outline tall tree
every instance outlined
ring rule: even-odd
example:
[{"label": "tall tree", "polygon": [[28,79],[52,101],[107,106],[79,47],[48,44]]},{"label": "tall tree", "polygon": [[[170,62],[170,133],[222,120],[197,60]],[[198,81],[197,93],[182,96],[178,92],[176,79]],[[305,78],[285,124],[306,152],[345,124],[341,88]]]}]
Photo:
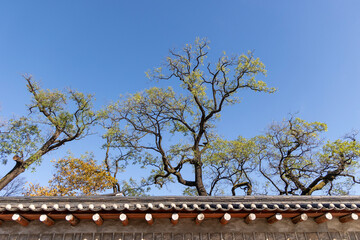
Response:
[{"label": "tall tree", "polygon": [[[116,131],[116,141],[121,142],[125,148],[134,149],[145,153],[141,160],[144,165],[153,166],[153,178],[154,182],[161,185],[169,181],[174,181],[196,190],[198,195],[209,195],[211,190],[206,189],[203,173],[205,161],[204,157],[209,148],[216,139],[214,132],[216,120],[225,106],[239,103],[238,96],[243,90],[258,92],[274,93],[275,89],[268,87],[266,83],[256,79],[257,75],[266,73],[265,67],[261,61],[253,56],[252,52],[238,56],[229,57],[225,53],[213,64],[204,62],[208,54],[209,44],[206,39],[197,39],[194,45],[188,44],[179,51],[171,50],[163,66],[147,73],[148,78],[161,81],[166,80],[176,82],[181,88],[177,93],[171,88],[153,88],[131,95],[124,97],[117,102],[109,106],[103,114],[107,116],[108,120],[119,124],[123,127]],[[193,178],[185,177],[183,173],[188,164],[194,171]]]},{"label": "tall tree", "polygon": [[[0,177],[0,190],[3,188],[33,164],[41,161],[41,157],[69,142],[77,140],[82,138],[89,134],[89,129],[96,122],[97,117],[92,108],[93,95],[83,95],[85,94],[72,90],[67,90],[65,93],[58,90],[44,90],[33,80],[31,76],[25,76],[28,90],[32,96],[32,102],[29,104],[30,116],[10,120],[3,129],[0,135],[0,154],[5,165],[9,157],[12,156],[16,163],[14,167],[6,174]],[[35,121],[30,118],[35,116]]]},{"label": "tall tree", "polygon": [[270,127],[265,136],[258,138],[257,144],[261,149],[259,156],[259,171],[266,181],[273,189],[281,195],[310,195],[317,191],[329,194],[346,194],[348,189],[354,184],[360,182],[355,176],[358,166],[358,160],[360,156],[360,143],[356,140],[354,136],[348,136],[343,139],[339,139],[335,141],[324,141],[320,136],[327,128],[326,124],[318,122],[307,122],[299,118],[291,118],[280,123],[275,123]]}]

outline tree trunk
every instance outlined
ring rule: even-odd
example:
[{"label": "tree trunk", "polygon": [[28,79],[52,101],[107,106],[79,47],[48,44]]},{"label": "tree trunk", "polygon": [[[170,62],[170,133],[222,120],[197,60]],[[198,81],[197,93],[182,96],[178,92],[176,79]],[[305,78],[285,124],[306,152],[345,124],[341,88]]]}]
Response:
[{"label": "tree trunk", "polygon": [[0,190],[1,190],[8,184],[13,180],[19,175],[25,171],[24,163],[22,162],[16,162],[16,164],[13,169],[0,180]]},{"label": "tree trunk", "polygon": [[[56,129],[55,133],[52,135],[50,139],[46,141],[46,142],[37,152],[30,156],[27,160],[23,161],[22,158],[20,161],[16,160],[16,156],[15,155],[14,159],[16,162],[16,164],[13,169],[4,176],[0,181],[0,190],[1,190],[14,179],[19,175],[25,171],[25,169],[35,162],[38,159],[48,152],[56,148],[54,146],[51,150],[52,145],[56,140],[59,136],[61,132],[60,130]],[[60,146],[64,144],[66,142],[62,142]]]},{"label": "tree trunk", "polygon": [[199,196],[208,196],[207,192],[204,186],[202,176],[202,166],[198,164],[196,164],[195,167],[195,180],[197,192],[198,192]]}]

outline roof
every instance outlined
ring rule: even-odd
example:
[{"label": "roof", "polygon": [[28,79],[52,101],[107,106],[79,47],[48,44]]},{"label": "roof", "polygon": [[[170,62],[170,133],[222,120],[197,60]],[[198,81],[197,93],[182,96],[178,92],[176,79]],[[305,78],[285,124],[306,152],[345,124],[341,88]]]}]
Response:
[{"label": "roof", "polygon": [[229,211],[233,212],[242,211],[274,211],[278,212],[291,211],[360,211],[360,196],[268,196],[222,197],[208,197],[198,196],[194,197],[180,196],[133,197],[113,196],[83,196],[79,197],[0,197],[0,213],[19,212],[36,212],[45,211],[60,212],[67,211],[71,212],[78,211],[158,211],[174,211],[191,212],[214,211]]},{"label": "roof", "polygon": [[200,197],[172,196],[140,197],[106,196],[83,196],[79,197],[0,197],[0,239],[27,239],[32,236],[36,239],[63,239],[74,240],[85,239],[94,240],[127,239],[131,240],[140,239],[162,240],[189,239],[225,239],[229,240],[250,239],[354,239],[360,238],[360,227],[356,221],[360,214],[360,196],[290,196]]},{"label": "roof", "polygon": [[120,220],[124,226],[129,224],[129,220],[141,219],[151,225],[157,219],[170,219],[175,226],[180,219],[194,219],[194,223],[199,224],[206,219],[219,219],[221,224],[225,225],[232,219],[242,219],[248,224],[258,218],[266,219],[267,223],[272,224],[286,218],[296,224],[311,218],[318,224],[337,218],[339,222],[344,223],[359,219],[360,211],[360,196],[339,196],[335,197],[313,196],[256,196],[234,197],[193,197],[179,196],[173,197],[169,196],[145,197],[101,196],[94,196],[88,197],[82,196],[80,197],[16,197],[0,198],[0,221],[16,222],[23,226],[27,226],[31,222],[42,222],[51,227],[56,222],[65,220],[75,227],[81,220],[91,220],[100,226],[107,220]]}]

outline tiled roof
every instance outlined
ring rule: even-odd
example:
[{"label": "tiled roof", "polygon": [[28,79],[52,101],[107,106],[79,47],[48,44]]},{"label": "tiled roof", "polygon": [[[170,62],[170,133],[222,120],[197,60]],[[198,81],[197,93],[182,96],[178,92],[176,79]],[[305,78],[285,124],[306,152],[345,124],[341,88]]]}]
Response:
[{"label": "tiled roof", "polygon": [[88,211],[125,211],[129,212],[150,211],[179,211],[183,212],[222,211],[230,212],[247,211],[269,211],[280,212],[299,211],[303,212],[310,211],[356,211],[360,211],[360,196],[336,196],[332,197],[322,196],[257,196],[235,197],[191,197],[179,196],[173,197],[169,196],[159,197],[134,197],[112,196],[92,196],[90,197],[12,197],[0,198],[0,213],[21,212],[55,212],[59,211],[63,212]]},{"label": "tiled roof", "polygon": [[[112,239],[135,240],[174,240],[178,239],[201,240],[222,240],[297,239],[356,239],[360,234],[360,228],[357,223],[360,213],[360,196],[327,197],[321,196],[257,196],[235,197],[187,197],[183,196],[145,197],[99,196],[90,197],[16,197],[0,198],[0,240],[13,240],[29,239],[30,235],[35,240],[108,240]],[[111,238],[105,237],[109,233]]]}]

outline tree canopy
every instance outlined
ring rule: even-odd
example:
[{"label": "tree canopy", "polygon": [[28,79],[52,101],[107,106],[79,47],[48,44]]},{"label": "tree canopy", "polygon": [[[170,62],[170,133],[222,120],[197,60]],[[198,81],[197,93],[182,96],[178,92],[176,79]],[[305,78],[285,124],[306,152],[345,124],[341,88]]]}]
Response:
[{"label": "tree canopy", "polygon": [[53,176],[49,181],[47,186],[41,186],[38,184],[31,184],[27,190],[26,195],[33,196],[64,196],[87,195],[92,195],[100,193],[112,188],[112,186],[118,181],[110,175],[106,170],[104,164],[100,165],[97,164],[92,155],[85,155],[80,158],[75,158],[72,156],[54,161],[56,171]]},{"label": "tree canopy", "polygon": [[[52,196],[96,194],[110,189],[128,195],[144,195],[154,186],[161,188],[169,184],[180,184],[185,195],[228,195],[247,194],[310,195],[314,193],[329,194],[347,194],[352,185],[360,183],[356,176],[359,170],[360,144],[355,133],[333,141],[327,140],[322,136],[327,130],[327,124],[319,122],[308,122],[294,115],[280,122],[274,122],[261,134],[248,139],[240,135],[243,126],[233,126],[239,136],[235,139],[227,139],[219,134],[216,127],[224,108],[240,103],[239,99],[245,92],[274,93],[276,89],[267,85],[260,77],[266,74],[265,66],[251,51],[246,54],[228,56],[225,52],[214,62],[207,61],[209,53],[209,42],[205,39],[196,39],[195,44],[188,44],[179,50],[171,50],[163,65],[145,73],[152,81],[169,83],[169,87],[152,87],[133,94],[121,95],[119,100],[109,104],[96,113],[92,108],[93,96],[74,91],[43,90],[30,76],[25,77],[28,89],[32,96],[29,116],[9,120],[0,124],[0,155],[4,164],[12,157],[15,161],[15,167],[0,179],[0,190],[13,181],[20,174],[35,163],[40,163],[41,157],[69,142],[81,139],[89,134],[92,128],[97,125],[103,141],[98,145],[104,152],[103,158],[95,159],[91,154],[80,157],[68,156],[55,161],[55,172],[48,185],[30,184],[26,194],[31,195],[48,195]],[[139,169],[135,177],[124,177],[123,173],[130,165]]]},{"label": "tree canopy", "polygon": [[[214,129],[216,121],[220,116],[222,109],[227,105],[231,105],[239,102],[238,96],[243,89],[258,92],[273,93],[275,89],[267,86],[266,82],[256,79],[257,75],[266,73],[263,63],[251,53],[230,57],[225,54],[219,58],[217,62],[212,64],[205,61],[208,54],[209,44],[206,39],[197,39],[194,45],[188,44],[180,51],[170,50],[170,54],[166,59],[165,65],[147,73],[148,78],[155,80],[168,80],[178,84],[182,89],[177,94],[172,87],[166,88],[160,88],[154,87],[138,93],[123,97],[115,103],[107,107],[103,114],[115,126],[121,125],[122,129],[115,127],[120,130],[115,132],[117,141],[122,143],[125,148],[135,149],[144,153],[142,160],[144,165],[153,166],[153,174],[154,183],[161,185],[174,179],[179,183],[191,188],[195,188],[198,195],[208,195],[209,191],[205,186],[203,175],[204,164],[207,160],[203,158],[216,137]],[[194,172],[194,176],[189,179],[183,175],[185,165],[190,165]],[[170,141],[165,139],[173,136]]]},{"label": "tree canopy", "polygon": [[32,101],[28,106],[31,115],[17,119],[11,119],[4,125],[0,135],[0,151],[3,163],[6,163],[9,157],[12,156],[16,163],[12,169],[0,179],[0,190],[3,188],[33,164],[41,161],[41,157],[49,152],[54,150],[69,142],[80,139],[89,134],[89,129],[95,122],[97,117],[92,107],[93,96],[84,94],[70,89],[65,92],[57,90],[47,90],[41,89],[38,83],[33,80],[31,76],[24,76],[27,83],[27,88],[32,96]]},{"label": "tree canopy", "polygon": [[354,136],[348,136],[343,139],[339,139],[334,141],[324,141],[319,135],[328,129],[325,123],[313,122],[310,123],[298,118],[291,118],[285,121],[271,125],[265,135],[259,138],[258,145],[261,149],[259,156],[259,170],[261,174],[272,188],[280,194],[309,195],[316,191],[326,190],[327,194],[346,194],[348,189],[355,183],[360,183],[355,176],[355,172],[358,168],[358,159],[360,155],[360,145]]}]

